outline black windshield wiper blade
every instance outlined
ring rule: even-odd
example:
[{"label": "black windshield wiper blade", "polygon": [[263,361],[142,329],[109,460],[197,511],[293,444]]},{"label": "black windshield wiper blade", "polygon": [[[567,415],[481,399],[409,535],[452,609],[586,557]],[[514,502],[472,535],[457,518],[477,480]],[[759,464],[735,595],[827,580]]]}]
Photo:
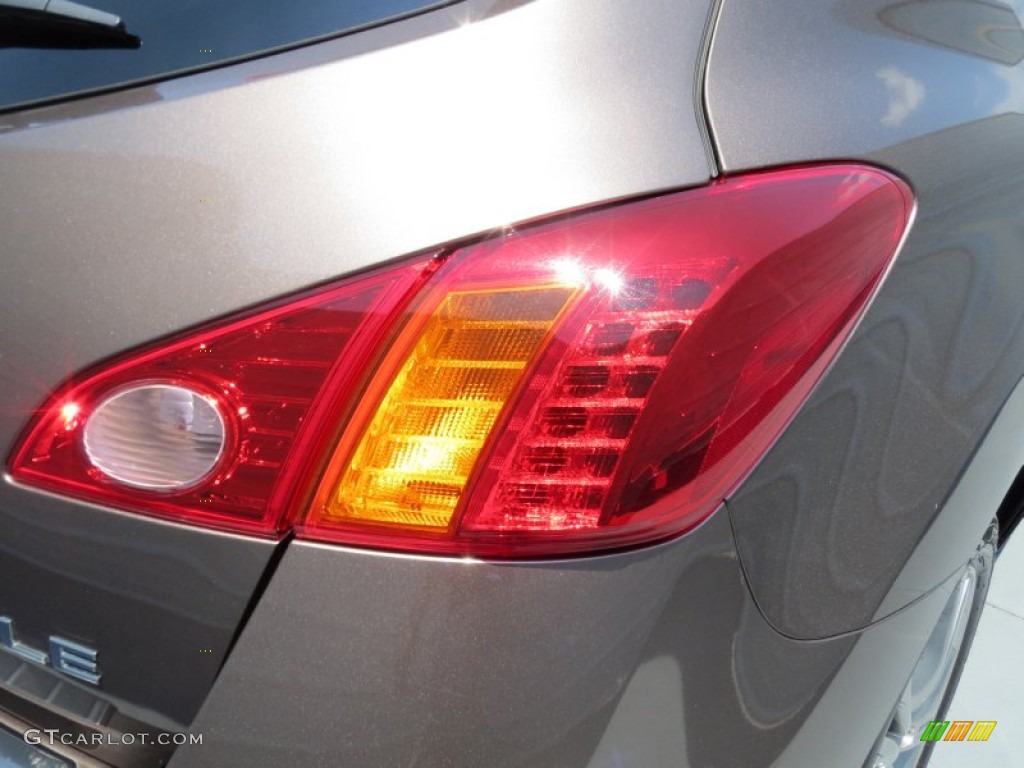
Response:
[{"label": "black windshield wiper blade", "polygon": [[69,0],[0,0],[0,47],[65,48],[138,48],[141,42],[139,38],[127,32],[119,16]]}]

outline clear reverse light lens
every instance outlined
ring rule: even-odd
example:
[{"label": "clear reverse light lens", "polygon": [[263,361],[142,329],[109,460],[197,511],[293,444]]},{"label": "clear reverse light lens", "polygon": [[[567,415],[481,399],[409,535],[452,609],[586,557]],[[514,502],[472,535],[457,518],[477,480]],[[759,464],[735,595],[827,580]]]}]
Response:
[{"label": "clear reverse light lens", "polygon": [[88,418],[83,435],[85,451],[93,465],[109,478],[129,486],[158,490],[172,490],[192,486],[207,476],[217,465],[225,446],[225,424],[214,399],[184,387],[158,384],[141,386],[122,391],[103,401]]}]

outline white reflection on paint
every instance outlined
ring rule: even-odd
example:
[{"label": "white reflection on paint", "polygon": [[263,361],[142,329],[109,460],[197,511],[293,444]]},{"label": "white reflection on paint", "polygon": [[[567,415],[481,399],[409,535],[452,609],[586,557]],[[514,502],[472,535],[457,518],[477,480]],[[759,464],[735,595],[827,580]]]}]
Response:
[{"label": "white reflection on paint", "polygon": [[886,67],[876,71],[876,76],[883,81],[887,92],[888,100],[887,112],[881,119],[882,124],[889,127],[897,127],[902,124],[907,117],[918,108],[925,98],[926,92],[925,86],[918,80],[895,67]]}]

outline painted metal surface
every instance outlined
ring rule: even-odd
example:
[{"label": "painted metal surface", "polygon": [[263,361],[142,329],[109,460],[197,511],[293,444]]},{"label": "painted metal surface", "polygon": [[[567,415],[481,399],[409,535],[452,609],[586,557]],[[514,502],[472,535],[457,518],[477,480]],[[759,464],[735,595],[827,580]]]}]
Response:
[{"label": "painted metal surface", "polygon": [[205,735],[203,746],[178,748],[171,768],[219,766],[456,765],[541,766],[819,766],[825,748],[833,765],[860,768],[957,580],[956,575],[913,606],[865,632],[823,641],[796,641],[780,636],[763,618],[744,583],[726,515],[722,511],[683,539],[637,552],[564,562],[503,564],[382,555],[304,544],[291,547],[192,729]]},{"label": "painted metal surface", "polygon": [[851,648],[852,638],[809,644],[785,640],[767,626],[749,597],[732,546],[727,516],[719,513],[690,535],[669,544],[625,554],[546,563],[489,563],[383,555],[304,544],[290,547],[193,728],[205,734],[203,747],[179,749],[171,764],[176,768],[205,766],[364,765],[614,766],[619,765],[766,765],[784,749]]},{"label": "painted metal surface", "polygon": [[[1024,199],[1024,38],[1019,21],[1021,8],[987,3],[776,2],[754,6],[725,0],[712,46],[706,86],[707,107],[724,172],[824,159],[855,158],[887,166],[910,180],[918,200],[917,219],[899,258],[853,338],[794,423],[729,504],[742,560],[758,602],[777,629],[795,638],[823,637],[860,628],[916,598],[968,559],[996,510],[981,499],[970,509],[945,507],[952,489],[1024,371],[1024,261],[1021,257]],[[927,575],[916,565],[900,575],[926,530],[946,515],[963,517],[956,527],[965,534],[940,551],[932,547]],[[1011,480],[992,475],[992,495],[1005,493]]]}]

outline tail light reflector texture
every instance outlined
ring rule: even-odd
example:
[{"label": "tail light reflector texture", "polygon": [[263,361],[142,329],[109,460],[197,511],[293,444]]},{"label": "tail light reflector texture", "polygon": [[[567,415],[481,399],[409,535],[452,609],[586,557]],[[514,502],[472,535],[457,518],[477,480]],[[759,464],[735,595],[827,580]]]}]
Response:
[{"label": "tail light reflector texture", "polygon": [[102,402],[93,410],[83,429],[84,449],[92,464],[103,474],[126,485],[142,488],[170,490],[194,485],[206,477],[218,464],[225,445],[224,418],[220,413],[215,399],[181,387],[165,385],[140,385],[118,392]]},{"label": "tail light reflector texture", "polygon": [[[707,517],[765,453],[826,368],[880,281],[909,223],[914,201],[904,183],[873,168],[839,165],[753,174],[686,191],[563,217],[351,281],[108,366],[57,394],[14,457],[12,471],[19,480],[126,508],[219,526],[272,533],[293,525],[301,537],[360,545],[496,557],[545,556],[637,545],[682,533]],[[109,412],[120,391],[167,386],[194,392],[223,416],[223,449],[213,468],[187,489],[140,487],[96,460],[89,418]]]},{"label": "tail light reflector texture", "polygon": [[575,291],[571,286],[555,285],[540,287],[455,291],[445,294],[421,330],[413,325],[416,338],[396,375],[389,367],[382,368],[381,385],[387,388],[326,506],[330,512],[343,518],[447,529],[488,435],[561,312]]}]

